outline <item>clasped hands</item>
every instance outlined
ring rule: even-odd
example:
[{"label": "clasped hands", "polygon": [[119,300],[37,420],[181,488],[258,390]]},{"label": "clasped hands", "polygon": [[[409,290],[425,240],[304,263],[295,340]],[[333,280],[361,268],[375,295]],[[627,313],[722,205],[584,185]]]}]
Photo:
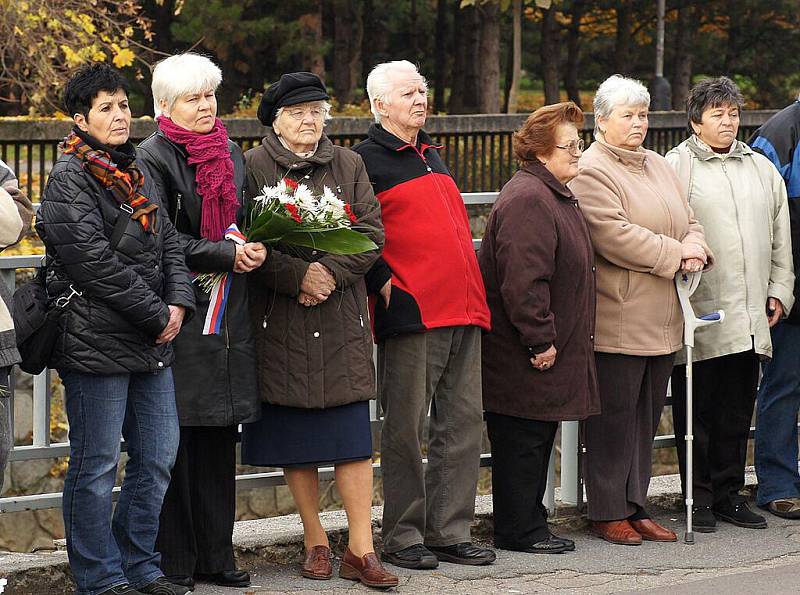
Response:
[{"label": "clasped hands", "polygon": [[303,279],[300,286],[300,292],[298,296],[298,303],[307,307],[318,305],[326,300],[332,294],[336,287],[336,280],[330,270],[319,262],[312,262],[309,266]]},{"label": "clasped hands", "polygon": [[256,242],[249,242],[242,245],[236,243],[236,251],[233,271],[236,273],[247,273],[260,267],[266,259],[267,255],[267,250],[263,243]]},{"label": "clasped hands", "polygon": [[703,247],[696,243],[687,241],[681,244],[681,271],[687,273],[701,272],[707,263],[707,256]]},{"label": "clasped hands", "polygon": [[547,350],[534,356],[534,357],[530,359],[532,366],[539,371],[542,372],[550,368],[554,365],[556,359],[557,351],[555,347],[552,344]]}]

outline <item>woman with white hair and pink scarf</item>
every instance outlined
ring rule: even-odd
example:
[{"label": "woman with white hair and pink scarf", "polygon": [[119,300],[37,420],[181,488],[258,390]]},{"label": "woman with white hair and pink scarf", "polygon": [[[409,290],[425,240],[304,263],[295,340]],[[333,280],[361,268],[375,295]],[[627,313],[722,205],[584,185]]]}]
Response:
[{"label": "woman with white hair and pink scarf", "polygon": [[154,68],[152,86],[158,131],[142,142],[138,152],[157,184],[162,201],[183,242],[187,265],[194,273],[225,272],[232,278],[225,309],[216,324],[209,324],[209,295],[195,284],[197,315],[187,323],[174,343],[176,361],[173,368],[180,425],[180,446],[161,514],[157,550],[162,554],[161,567],[169,581],[192,588],[195,577],[226,586],[249,586],[249,573],[236,569],[232,545],[232,534],[235,511],[235,466],[238,423],[259,419],[260,409],[256,379],[255,345],[247,310],[247,284],[244,274],[262,265],[268,252],[262,244],[237,242],[225,231],[239,220],[245,183],[245,166],[241,148],[229,139],[222,121],[217,118],[216,90],[222,78],[220,69],[209,59],[191,52],[168,57]]}]

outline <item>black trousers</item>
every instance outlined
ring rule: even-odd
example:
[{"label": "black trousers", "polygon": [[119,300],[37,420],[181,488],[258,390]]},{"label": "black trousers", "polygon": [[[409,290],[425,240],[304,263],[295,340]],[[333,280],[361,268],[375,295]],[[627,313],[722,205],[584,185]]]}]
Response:
[{"label": "black trousers", "polygon": [[[696,506],[716,506],[730,502],[737,503],[743,499],[737,493],[743,488],[748,436],[756,398],[759,364],[757,355],[752,350],[693,363],[694,410],[693,421],[693,468],[693,499]],[[686,476],[686,365],[675,366],[672,377],[673,415],[678,456],[682,482]]]},{"label": "black trousers", "polygon": [[162,508],[156,548],[161,554],[161,568],[165,575],[192,576],[196,574],[212,574],[235,569],[232,540],[236,501],[235,494],[235,473],[237,426],[213,427],[181,426],[179,448],[169,487]]},{"label": "black trousers", "polygon": [[651,476],[651,460],[652,446],[666,398],[668,384],[673,367],[674,355],[644,356],[621,354],[595,353],[595,357],[601,401],[601,414],[588,417],[583,424],[586,453],[582,460],[587,496],[588,518],[593,521],[608,521],[626,519],[634,515],[640,516],[645,505]]},{"label": "black trousers", "polygon": [[542,502],[545,492],[549,459],[559,422],[530,420],[488,412],[485,414],[492,455],[492,493],[494,517],[494,540],[496,546],[506,549],[519,549],[527,547],[548,537],[547,510]]}]

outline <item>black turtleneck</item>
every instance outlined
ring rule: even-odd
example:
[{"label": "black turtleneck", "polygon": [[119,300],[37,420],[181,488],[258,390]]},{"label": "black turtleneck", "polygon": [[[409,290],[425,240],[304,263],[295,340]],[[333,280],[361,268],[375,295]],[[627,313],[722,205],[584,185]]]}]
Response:
[{"label": "black turtleneck", "polygon": [[83,131],[77,125],[73,127],[73,132],[85,142],[93,149],[108,153],[117,167],[124,170],[128,168],[135,161],[136,157],[135,145],[129,140],[122,145],[113,147],[102,143],[94,137]]}]

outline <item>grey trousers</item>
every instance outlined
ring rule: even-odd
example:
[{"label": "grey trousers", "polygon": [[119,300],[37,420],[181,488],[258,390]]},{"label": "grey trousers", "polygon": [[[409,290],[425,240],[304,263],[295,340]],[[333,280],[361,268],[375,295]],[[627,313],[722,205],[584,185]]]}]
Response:
[{"label": "grey trousers", "polygon": [[8,460],[9,453],[13,445],[14,435],[12,424],[11,408],[13,405],[10,396],[9,377],[10,367],[0,367],[0,400],[0,492],[2,492],[5,468]]},{"label": "grey trousers", "polygon": [[596,353],[595,357],[601,401],[601,414],[587,418],[583,425],[586,453],[582,460],[587,494],[588,519],[595,521],[623,520],[644,508],[651,475],[651,461],[652,445],[666,398],[666,394],[675,354],[656,356],[639,356],[620,354]]},{"label": "grey trousers", "polygon": [[[471,541],[470,528],[473,519],[480,460],[482,432],[481,365],[481,330],[477,326],[440,328],[421,333],[409,333],[382,340],[378,346],[378,386],[384,417],[381,436],[381,460],[384,495],[383,524],[382,531],[385,551],[392,553],[420,543],[432,546],[442,546]],[[425,418],[430,404],[427,464],[426,472],[421,461]]]}]

